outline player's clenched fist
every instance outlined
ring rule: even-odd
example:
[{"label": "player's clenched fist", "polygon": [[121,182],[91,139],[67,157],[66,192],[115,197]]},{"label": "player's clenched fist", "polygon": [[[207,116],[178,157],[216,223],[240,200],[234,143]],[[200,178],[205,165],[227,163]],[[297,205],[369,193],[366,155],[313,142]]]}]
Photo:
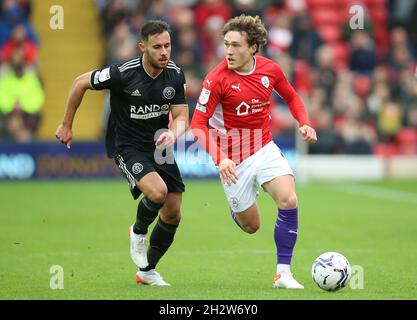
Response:
[{"label": "player's clenched fist", "polygon": [[155,143],[156,147],[160,149],[165,149],[174,144],[176,140],[175,134],[171,131],[167,131],[167,132],[162,133]]},{"label": "player's clenched fist", "polygon": [[303,135],[304,141],[305,141],[309,143],[316,143],[317,141],[317,135],[315,129],[307,125],[304,125],[299,128],[300,133]]},{"label": "player's clenched fist", "polygon": [[224,158],[219,164],[219,171],[221,180],[223,184],[227,184],[226,183],[230,186],[233,182],[235,185],[238,179],[238,176],[236,172],[236,166],[235,162],[227,158]]},{"label": "player's clenched fist", "polygon": [[72,131],[70,127],[63,125],[65,124],[60,124],[57,129],[55,135],[58,140],[62,143],[66,145],[69,150],[71,148],[72,136]]}]

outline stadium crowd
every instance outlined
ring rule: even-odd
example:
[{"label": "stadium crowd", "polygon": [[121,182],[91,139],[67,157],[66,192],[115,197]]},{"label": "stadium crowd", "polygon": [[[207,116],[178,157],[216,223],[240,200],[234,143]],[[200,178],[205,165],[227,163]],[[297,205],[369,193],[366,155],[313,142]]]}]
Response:
[{"label": "stadium crowd", "polygon": [[[414,78],[417,47],[417,29],[415,18],[417,14],[417,1],[387,1],[383,0],[351,1],[306,0],[276,1],[234,0],[183,0],[179,1],[163,0],[155,1],[123,0],[97,1],[104,35],[107,40],[108,54],[105,65],[125,60],[136,53],[136,39],[142,24],[148,19],[163,19],[173,26],[173,59],[185,72],[187,83],[187,92],[191,115],[199,94],[203,77],[223,56],[222,27],[229,18],[243,13],[261,16],[269,32],[269,41],[262,54],[279,62],[288,77],[306,103],[313,125],[318,130],[319,142],[309,148],[311,153],[386,154],[417,154],[417,90]],[[277,135],[293,135],[293,122],[290,113],[277,95],[274,101],[273,133]],[[352,3],[360,3],[364,9],[365,17],[364,27],[356,30],[349,27],[349,9]]]},{"label": "stadium crowd", "polygon": [[44,99],[44,93],[40,79],[37,70],[37,56],[39,41],[37,36],[30,22],[30,17],[32,5],[31,0],[0,0],[0,141],[29,142],[33,140],[40,122],[40,114]]},{"label": "stadium crowd", "polygon": [[[200,92],[202,80],[207,71],[217,64],[223,56],[222,27],[228,19],[242,13],[261,16],[269,32],[268,45],[263,49],[262,54],[278,62],[306,104],[313,125],[317,131],[319,139],[317,144],[310,146],[310,153],[382,154],[417,154],[417,88],[415,75],[417,56],[417,0],[261,0],[95,0],[107,47],[105,65],[121,62],[137,55],[137,41],[140,30],[145,21],[152,19],[166,20],[172,27],[172,58],[184,71],[187,82],[187,95],[191,116]],[[28,141],[27,130],[33,134],[37,124],[43,97],[39,84],[35,85],[36,55],[38,41],[29,23],[31,0],[0,0],[2,6],[0,29],[0,110],[2,127],[1,132],[18,141]],[[25,105],[20,98],[11,107],[1,86],[13,81],[6,78],[19,78],[19,70],[31,76],[26,85],[39,94],[38,104],[33,101]],[[272,125],[273,133],[279,137],[294,135],[294,122],[287,108],[279,96],[274,96]],[[352,4],[360,4],[364,11],[364,24],[358,28],[351,28],[356,12],[349,12]],[[20,121],[28,130],[17,129],[12,110],[19,114],[24,114]],[[104,111],[104,121],[108,110],[108,99]]]}]

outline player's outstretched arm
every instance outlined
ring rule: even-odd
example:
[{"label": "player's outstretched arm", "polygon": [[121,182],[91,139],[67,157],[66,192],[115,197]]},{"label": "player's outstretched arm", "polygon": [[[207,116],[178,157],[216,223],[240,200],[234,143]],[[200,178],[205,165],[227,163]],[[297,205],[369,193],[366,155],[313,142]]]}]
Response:
[{"label": "player's outstretched arm", "polygon": [[90,81],[92,72],[88,72],[77,77],[74,81],[69,93],[67,101],[63,121],[59,125],[56,131],[56,138],[62,143],[66,145],[68,149],[71,147],[72,137],[72,126],[75,115],[77,110],[81,103],[86,90],[91,89],[91,85]]}]

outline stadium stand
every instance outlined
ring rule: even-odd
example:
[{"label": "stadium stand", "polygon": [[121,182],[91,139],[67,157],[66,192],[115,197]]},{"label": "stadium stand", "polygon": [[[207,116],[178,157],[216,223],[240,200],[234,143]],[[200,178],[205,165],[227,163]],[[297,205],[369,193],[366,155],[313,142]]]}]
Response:
[{"label": "stadium stand", "polygon": [[[50,22],[56,12],[49,9],[58,3],[52,0],[45,0],[40,3],[34,4],[32,21],[42,42],[39,48],[39,70],[44,86],[46,97],[42,115],[42,121],[38,131],[38,139],[54,139],[57,124],[62,120],[66,99],[72,83],[76,76],[96,68],[102,64],[104,48],[99,28],[99,21],[97,15],[97,9],[92,1],[76,0],[63,2],[64,24],[64,29],[51,29]],[[102,103],[104,95],[99,93],[93,94],[87,92],[83,106],[79,111],[74,128],[77,140],[96,140],[100,133],[100,122]]]},{"label": "stadium stand", "polygon": [[[82,14],[77,11],[81,0],[65,3],[67,21],[71,21],[72,14],[76,16],[76,23],[67,25],[70,31],[62,34],[46,32],[45,25],[41,26],[48,12],[35,14],[34,21],[43,43],[55,43],[55,46],[41,46],[39,52],[41,73],[47,93],[47,99],[43,109],[45,122],[38,134],[40,138],[50,138],[47,133],[58,122],[62,112],[63,99],[70,86],[70,80],[79,72],[126,60],[137,54],[136,42],[141,27],[147,19],[163,19],[172,25],[173,50],[172,57],[184,70],[187,81],[187,92],[191,115],[200,90],[202,78],[223,56],[223,46],[220,32],[225,20],[241,13],[261,14],[270,34],[269,42],[262,54],[279,62],[290,80],[304,99],[314,125],[319,133],[319,144],[310,147],[310,153],[361,154],[373,154],[385,156],[404,154],[416,155],[417,117],[417,88],[414,76],[416,65],[417,39],[415,21],[412,17],[417,11],[417,1],[365,0],[295,0],[262,1],[244,0],[183,0],[179,1],[161,0],[95,0],[97,14],[92,7],[84,4]],[[98,138],[100,130],[94,127],[101,117],[106,120],[107,101],[103,109],[102,97],[95,95],[82,110],[90,115],[79,114],[79,128],[81,137]],[[272,126],[274,134],[292,136],[294,124],[283,102],[276,96],[273,100],[274,106]],[[353,14],[350,10],[353,5],[359,5],[364,11],[364,29],[352,29],[349,23]],[[101,29],[102,39],[98,34],[97,26]],[[98,14],[100,23],[94,23]],[[60,81],[45,81],[52,78]],[[60,70],[58,77],[55,70]]]}]

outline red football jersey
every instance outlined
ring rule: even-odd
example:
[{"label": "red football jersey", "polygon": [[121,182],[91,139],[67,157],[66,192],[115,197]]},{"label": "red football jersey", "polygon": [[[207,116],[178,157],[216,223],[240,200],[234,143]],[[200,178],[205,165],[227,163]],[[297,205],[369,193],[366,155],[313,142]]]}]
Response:
[{"label": "red football jersey", "polygon": [[[191,125],[193,132],[200,142],[212,156],[216,166],[223,158],[228,157],[238,164],[272,140],[272,135],[270,130],[271,110],[270,97],[274,89],[287,103],[291,112],[300,125],[309,124],[308,116],[302,101],[288,82],[282,70],[277,63],[264,57],[255,56],[253,70],[247,73],[241,73],[228,69],[226,58],[209,73],[204,80],[203,87],[194,114]],[[206,126],[208,121],[210,129],[210,136]]]}]

